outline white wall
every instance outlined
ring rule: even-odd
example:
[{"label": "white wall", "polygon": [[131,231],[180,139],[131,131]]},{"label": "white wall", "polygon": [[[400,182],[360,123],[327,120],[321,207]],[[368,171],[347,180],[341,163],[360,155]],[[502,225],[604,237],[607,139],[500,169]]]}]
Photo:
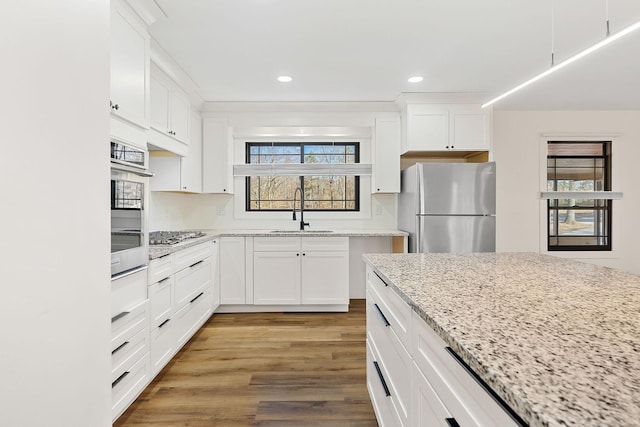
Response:
[{"label": "white wall", "polygon": [[0,92],[2,96],[0,115],[2,122],[0,179],[2,183],[0,221],[3,225],[1,246],[2,294],[0,301],[0,379],[0,426],[100,427],[110,425],[109,220],[109,171],[108,152],[109,130],[109,0],[62,0],[58,1],[10,0],[0,3]]},{"label": "white wall", "polygon": [[[204,121],[209,117],[224,117],[232,129],[231,133],[246,133],[260,127],[311,127],[333,129],[369,129],[371,136],[374,132],[375,120],[377,116],[399,115],[398,107],[393,103],[346,103],[207,103],[203,112]],[[194,228],[218,229],[296,229],[296,223],[292,221],[290,212],[265,213],[245,213],[244,208],[244,177],[235,177],[235,195],[213,194],[191,195],[171,193],[152,193],[150,211],[150,231]],[[360,212],[305,212],[305,221],[310,222],[310,229],[347,229],[351,230],[374,229],[393,229],[397,227],[395,194],[371,194],[371,178],[364,175],[361,179],[361,201]],[[372,137],[347,139],[361,141],[361,163],[371,163]],[[244,139],[237,138],[233,140],[234,163],[244,163]],[[207,159],[203,159],[203,168],[207,168]],[[247,138],[255,141],[260,138]]]},{"label": "white wall", "polygon": [[[252,219],[242,219],[234,217],[234,195],[204,194],[188,194],[157,192],[152,192],[150,199],[150,230],[215,229],[296,229],[297,223],[292,220],[290,212],[280,212],[278,218]],[[321,218],[309,212],[305,212],[305,221],[310,223],[311,228],[318,229],[364,230],[369,229],[396,229],[397,225],[396,216],[396,196],[392,194],[371,195],[371,212],[367,218],[341,219],[331,219],[328,213]]]},{"label": "white wall", "polygon": [[638,262],[638,243],[640,239],[640,228],[638,224],[640,208],[640,192],[637,160],[640,156],[640,111],[617,112],[607,111],[570,112],[494,111],[493,134],[494,158],[497,164],[497,251],[521,251],[544,252],[546,248],[541,237],[545,219],[541,212],[545,202],[540,200],[541,183],[544,178],[541,174],[540,159],[546,154],[541,151],[545,135],[555,135],[559,138],[584,137],[600,138],[609,136],[614,138],[612,150],[613,190],[625,193],[623,200],[613,202],[613,228],[612,239],[613,249],[611,253],[593,252],[571,253],[566,256],[639,274],[640,266]]}]

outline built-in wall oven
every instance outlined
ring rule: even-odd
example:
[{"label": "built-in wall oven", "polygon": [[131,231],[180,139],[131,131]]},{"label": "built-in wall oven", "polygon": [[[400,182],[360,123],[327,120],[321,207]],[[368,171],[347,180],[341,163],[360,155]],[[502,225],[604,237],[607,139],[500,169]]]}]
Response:
[{"label": "built-in wall oven", "polygon": [[111,140],[111,147],[111,258],[111,277],[134,270],[148,263],[148,234],[147,225],[148,185],[149,177],[153,175],[148,172],[148,152],[143,149],[137,148],[116,140]]}]

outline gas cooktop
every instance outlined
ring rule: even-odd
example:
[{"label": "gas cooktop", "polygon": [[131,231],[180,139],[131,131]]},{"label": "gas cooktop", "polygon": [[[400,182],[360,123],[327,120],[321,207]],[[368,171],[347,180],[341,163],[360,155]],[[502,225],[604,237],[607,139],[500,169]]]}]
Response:
[{"label": "gas cooktop", "polygon": [[149,245],[171,245],[176,244],[182,242],[186,240],[197,238],[205,236],[205,233],[198,231],[155,231],[149,233]]}]

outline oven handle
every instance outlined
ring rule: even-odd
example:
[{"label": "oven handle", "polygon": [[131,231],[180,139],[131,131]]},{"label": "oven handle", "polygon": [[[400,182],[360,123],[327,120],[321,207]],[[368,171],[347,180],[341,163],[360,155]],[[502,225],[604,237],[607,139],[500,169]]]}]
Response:
[{"label": "oven handle", "polygon": [[115,275],[111,277],[111,280],[119,279],[136,273],[140,271],[146,270],[148,268],[147,264],[142,266],[138,267]]},{"label": "oven handle", "polygon": [[116,162],[112,160],[111,163],[111,169],[126,172],[133,173],[140,176],[145,177],[153,177],[154,174],[143,169],[121,164]]}]

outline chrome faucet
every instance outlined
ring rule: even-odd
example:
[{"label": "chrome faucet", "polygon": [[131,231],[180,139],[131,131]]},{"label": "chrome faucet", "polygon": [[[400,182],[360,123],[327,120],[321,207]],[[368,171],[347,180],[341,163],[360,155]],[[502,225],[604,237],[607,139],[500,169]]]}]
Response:
[{"label": "chrome faucet", "polygon": [[304,222],[304,194],[302,189],[299,185],[295,190],[294,194],[293,205],[293,218],[294,222],[297,218],[296,217],[296,207],[295,209],[296,197],[299,191],[300,193],[300,217],[301,215],[300,224],[300,231],[304,231],[305,230],[304,226],[309,226],[309,224],[310,223]]}]

